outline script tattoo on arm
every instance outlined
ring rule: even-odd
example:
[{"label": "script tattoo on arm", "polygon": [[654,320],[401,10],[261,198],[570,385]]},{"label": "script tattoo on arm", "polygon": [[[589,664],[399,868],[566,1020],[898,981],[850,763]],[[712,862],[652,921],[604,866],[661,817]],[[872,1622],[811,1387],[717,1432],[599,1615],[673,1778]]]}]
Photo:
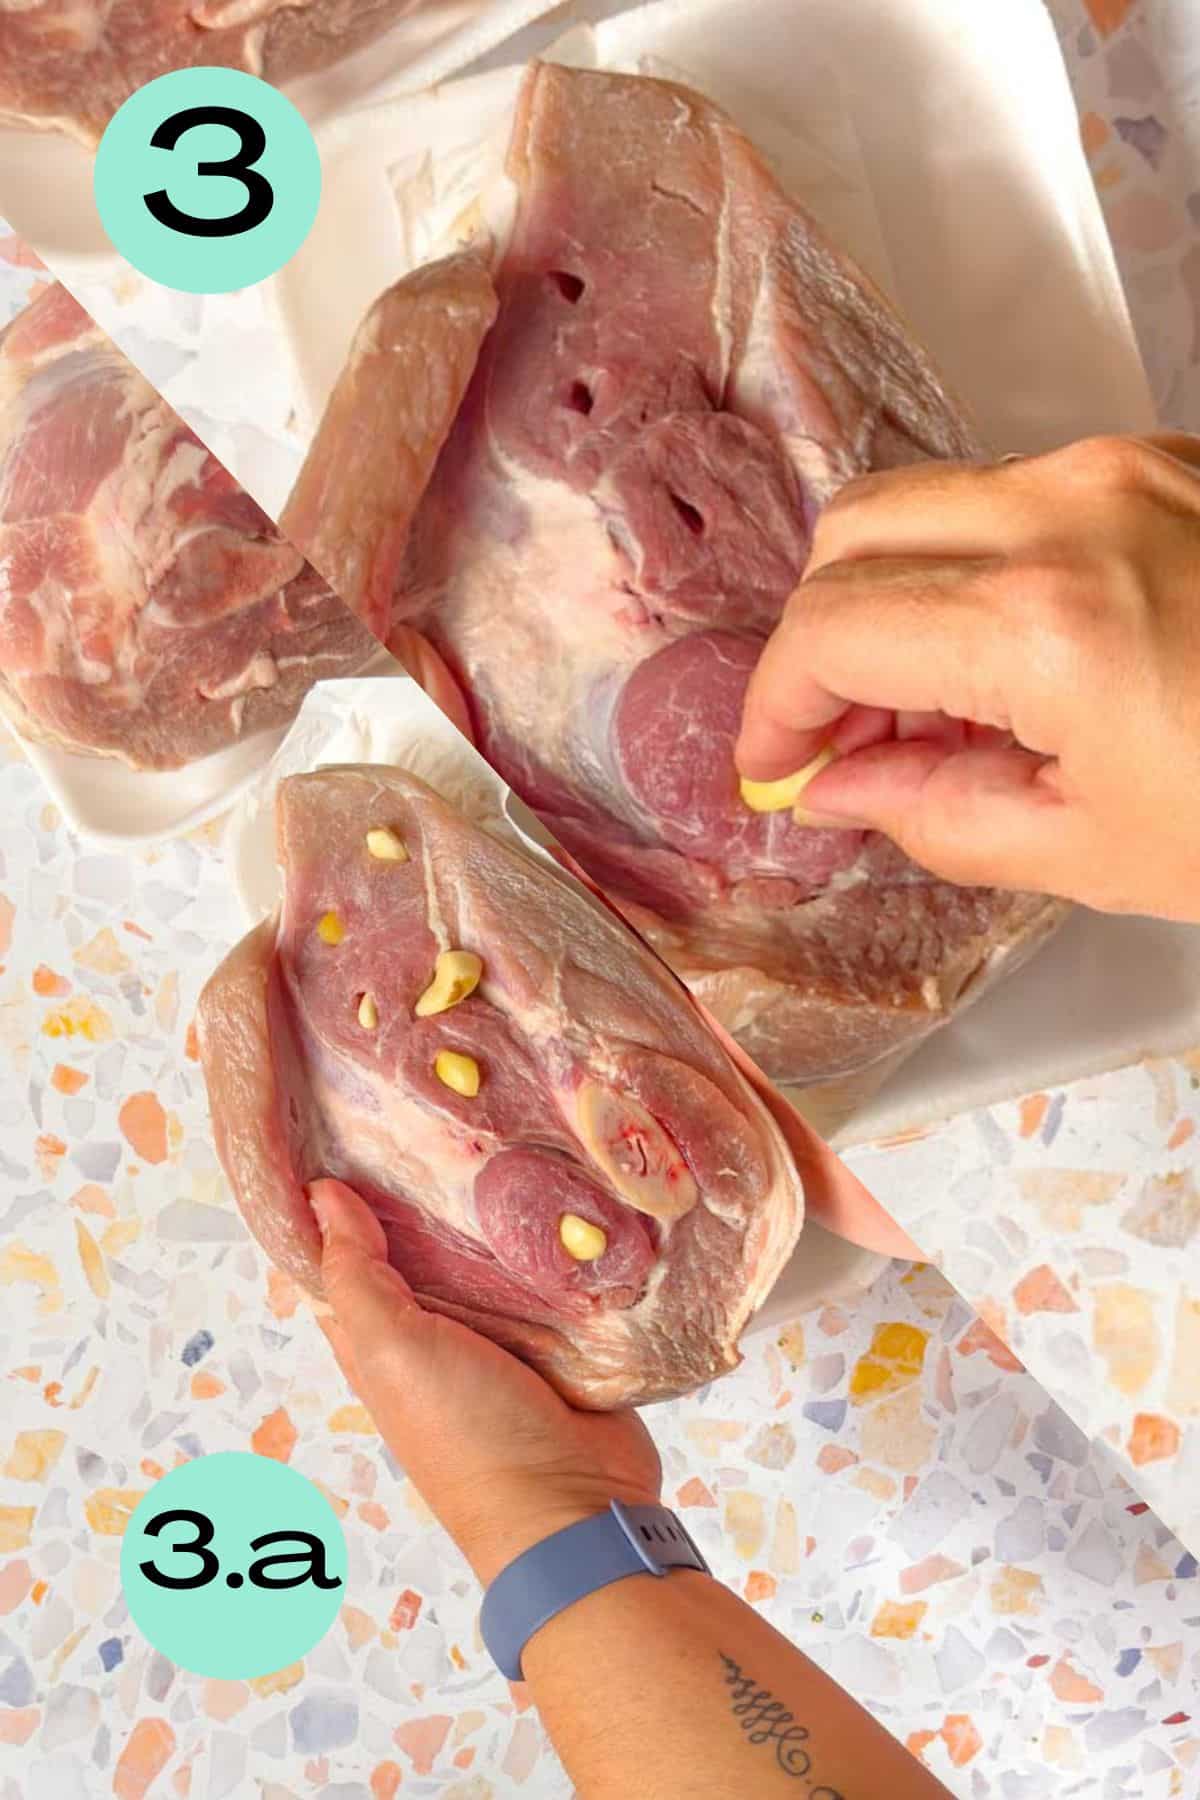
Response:
[{"label": "script tattoo on arm", "polygon": [[[778,1767],[788,1776],[801,1779],[811,1775],[812,1759],[805,1746],[810,1736],[808,1729],[797,1723],[793,1714],[767,1690],[758,1686],[753,1678],[746,1676],[737,1662],[723,1653],[719,1653],[731,1699],[731,1710],[750,1744],[772,1746]],[[840,1792],[828,1786],[811,1787],[806,1783],[809,1800],[846,1800]]]}]

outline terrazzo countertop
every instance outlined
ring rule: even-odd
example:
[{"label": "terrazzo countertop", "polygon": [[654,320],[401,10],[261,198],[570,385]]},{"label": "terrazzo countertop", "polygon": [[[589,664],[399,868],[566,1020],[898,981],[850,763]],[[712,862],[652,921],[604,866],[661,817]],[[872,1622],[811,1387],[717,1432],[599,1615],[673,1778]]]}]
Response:
[{"label": "terrazzo countertop", "polygon": [[[536,1718],[481,1651],[473,1579],[376,1440],[292,1287],[268,1270],[229,1204],[211,1147],[190,1022],[200,984],[242,926],[221,868],[218,828],[133,856],[82,844],[66,830],[15,747],[0,750],[0,1284],[0,1799],[391,1800],[398,1794],[464,1800],[571,1793]],[[828,1306],[748,1345],[742,1369],[697,1396],[650,1412],[666,1468],[666,1491],[717,1570],[872,1708],[963,1800],[1200,1796],[1200,1588],[1195,1557],[1161,1519],[1200,1548],[1200,1276],[1192,1271],[1200,1208],[1193,1172],[1200,1052],[1028,1097],[847,1158],[916,1236],[937,1201],[943,1274],[895,1265],[853,1306]],[[342,1517],[350,1548],[349,1600],[332,1632],[301,1664],[246,1684],[194,1678],[153,1653],[130,1623],[116,1575],[123,1521],[149,1483],[184,1458],[229,1447],[277,1455],[323,1485]],[[1200,32],[1190,0],[1055,0],[1090,153],[1164,417],[1200,430]],[[252,426],[230,405],[223,432],[264,432],[287,463],[287,427],[265,408]],[[0,319],[12,315],[41,276],[0,263]],[[197,305],[181,296],[174,328],[202,329]]]}]

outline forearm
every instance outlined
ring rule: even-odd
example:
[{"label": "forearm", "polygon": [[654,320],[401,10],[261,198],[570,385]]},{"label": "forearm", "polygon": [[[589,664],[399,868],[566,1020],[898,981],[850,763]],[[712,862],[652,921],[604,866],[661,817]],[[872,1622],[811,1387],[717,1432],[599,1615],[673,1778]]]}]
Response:
[{"label": "forearm", "polygon": [[582,1800],[680,1800],[725,1800],[734,1793],[789,1800],[945,1800],[945,1790],[882,1726],[729,1589],[700,1572],[676,1571],[661,1579],[638,1576],[602,1588],[555,1617],[529,1640],[522,1663],[533,1699]]}]

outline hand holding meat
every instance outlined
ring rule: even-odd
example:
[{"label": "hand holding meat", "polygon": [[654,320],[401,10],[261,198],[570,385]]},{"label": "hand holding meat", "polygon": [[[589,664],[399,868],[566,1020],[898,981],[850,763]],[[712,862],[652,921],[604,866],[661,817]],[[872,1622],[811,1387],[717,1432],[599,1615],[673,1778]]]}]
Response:
[{"label": "hand holding meat", "polygon": [[329,1309],[318,1318],[345,1375],[363,1400],[400,1465],[471,1561],[481,1581],[488,1583],[506,1562],[551,1532],[606,1507],[614,1496],[635,1505],[659,1498],[659,1455],[635,1411],[601,1412],[576,1410],[530,1367],[465,1324],[422,1307],[389,1258],[386,1233],[373,1211],[344,1183],[327,1180],[314,1183],[308,1194],[322,1233],[321,1280]]},{"label": "hand holding meat", "polygon": [[1073,898],[1104,910],[1200,919],[1200,439],[1092,439],[1048,455],[989,468],[926,465],[863,478],[842,490],[819,518],[807,571],[769,642],[749,686],[736,758],[744,777],[767,782],[808,766],[826,746],[837,752],[803,788],[803,817],[819,824],[882,830],[917,862],[952,882],[1015,887]]}]

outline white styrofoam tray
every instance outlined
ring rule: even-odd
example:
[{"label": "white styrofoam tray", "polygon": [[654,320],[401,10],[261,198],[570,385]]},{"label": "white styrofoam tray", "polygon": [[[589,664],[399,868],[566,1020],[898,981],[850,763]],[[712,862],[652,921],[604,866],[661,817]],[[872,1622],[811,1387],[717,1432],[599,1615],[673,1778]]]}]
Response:
[{"label": "white styrofoam tray", "polygon": [[[26,738],[9,725],[71,829],[95,840],[132,847],[152,843],[194,830],[225,811],[258,780],[288,734],[289,725],[259,732],[175,770],[138,770],[112,757],[81,754]],[[381,677],[406,673],[388,653],[379,651],[360,673]]]}]

